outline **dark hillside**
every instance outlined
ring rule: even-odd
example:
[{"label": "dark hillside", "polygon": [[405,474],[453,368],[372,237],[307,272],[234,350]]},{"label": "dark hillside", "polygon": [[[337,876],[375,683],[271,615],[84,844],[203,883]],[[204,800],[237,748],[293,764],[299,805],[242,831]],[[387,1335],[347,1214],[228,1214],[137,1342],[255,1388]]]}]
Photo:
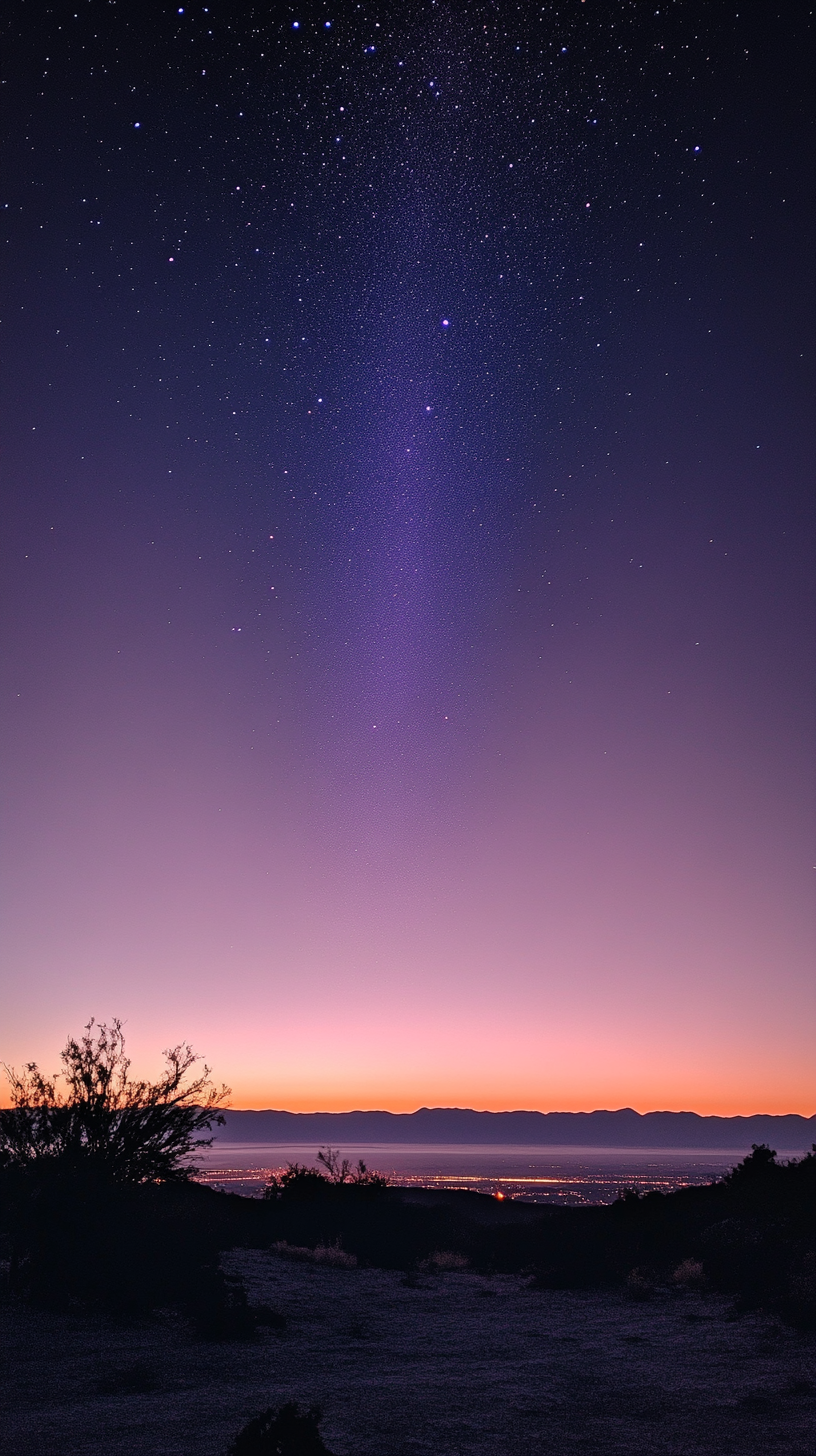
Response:
[{"label": "dark hillside", "polygon": [[165,1303],[180,1305],[210,1334],[250,1336],[256,1320],[240,1290],[227,1286],[219,1268],[219,1252],[231,1247],[339,1248],[362,1264],[411,1272],[444,1255],[486,1272],[528,1273],[540,1288],[586,1288],[628,1283],[635,1297],[647,1297],[660,1285],[699,1281],[734,1295],[740,1308],[766,1306],[802,1327],[813,1323],[816,1252],[816,1156],[782,1164],[769,1149],[760,1147],[722,1181],[669,1193],[626,1194],[610,1206],[570,1209],[501,1201],[469,1192],[436,1193],[334,1183],[316,1174],[292,1178],[264,1201],[220,1193],[191,1183],[122,1186],[90,1174],[6,1171],[0,1178],[0,1216],[12,1291],[39,1302],[96,1304],[136,1313]]}]

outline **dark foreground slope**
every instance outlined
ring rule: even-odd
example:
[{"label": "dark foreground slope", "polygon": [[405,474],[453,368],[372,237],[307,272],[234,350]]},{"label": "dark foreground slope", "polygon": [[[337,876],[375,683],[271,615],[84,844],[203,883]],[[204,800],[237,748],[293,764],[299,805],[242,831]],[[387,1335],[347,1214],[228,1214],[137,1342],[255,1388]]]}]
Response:
[{"label": "dark foreground slope", "polygon": [[154,1456],[227,1456],[240,1429],[291,1402],[323,1406],[325,1449],[337,1456],[614,1456],[800,1456],[811,1449],[816,1390],[812,1376],[814,1252],[814,1156],[786,1166],[760,1148],[722,1182],[668,1194],[629,1195],[606,1207],[566,1209],[497,1201],[480,1195],[334,1184],[302,1169],[267,1200],[246,1199],[187,1183],[126,1186],[46,1168],[0,1177],[5,1280],[0,1301],[0,1451],[48,1456],[107,1456],[112,1449]]},{"label": "dark foreground slope", "polygon": [[237,1433],[264,1410],[292,1401],[322,1407],[321,1435],[333,1456],[701,1456],[804,1456],[812,1450],[816,1404],[812,1339],[760,1310],[733,1320],[728,1298],[704,1292],[667,1293],[639,1303],[620,1290],[536,1291],[518,1276],[456,1273],[410,1279],[395,1271],[298,1264],[260,1250],[243,1249],[223,1256],[228,1272],[243,1279],[253,1303],[271,1303],[287,1318],[283,1332],[263,1331],[255,1342],[213,1343],[199,1339],[186,1321],[170,1312],[137,1321],[0,1304],[0,1452],[55,1456],[226,1456]]},{"label": "dark foreground slope", "polygon": [[502,1201],[470,1193],[438,1193],[333,1183],[312,1173],[285,1181],[268,1200],[246,1199],[187,1183],[129,1186],[43,1169],[0,1176],[0,1218],[11,1293],[54,1305],[78,1302],[134,1312],[175,1304],[213,1335],[251,1336],[256,1321],[240,1289],[226,1282],[218,1264],[222,1250],[237,1247],[341,1248],[359,1264],[408,1272],[448,1255],[448,1267],[467,1266],[487,1273],[528,1274],[540,1288],[583,1289],[624,1286],[644,1298],[661,1284],[695,1282],[734,1296],[740,1309],[765,1307],[800,1328],[814,1324],[816,1155],[781,1164],[769,1149],[759,1148],[722,1181],[669,1193],[627,1194],[607,1207],[553,1208]]}]

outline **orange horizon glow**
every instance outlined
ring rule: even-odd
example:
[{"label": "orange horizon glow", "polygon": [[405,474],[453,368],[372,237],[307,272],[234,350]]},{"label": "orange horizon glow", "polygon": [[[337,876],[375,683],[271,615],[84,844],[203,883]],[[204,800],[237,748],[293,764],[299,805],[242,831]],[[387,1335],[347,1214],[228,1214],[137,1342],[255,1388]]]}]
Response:
[{"label": "orange horizon glow", "polygon": [[725,1099],[698,1100],[691,1106],[688,1099],[678,1098],[670,1104],[658,1099],[602,1099],[593,1102],[576,1100],[539,1104],[509,1100],[485,1101],[460,1097],[446,1099],[398,1097],[362,1102],[351,1097],[315,1099],[291,1098],[286,1101],[269,1099],[261,1093],[253,1096],[251,1090],[242,1093],[240,1101],[233,1095],[226,1106],[228,1111],[282,1111],[296,1113],[388,1112],[394,1114],[411,1114],[424,1109],[451,1109],[498,1113],[506,1112],[585,1113],[630,1109],[642,1115],[655,1112],[693,1113],[702,1117],[750,1117],[764,1115],[797,1115],[807,1118],[816,1114],[816,1103],[808,1088],[799,1099],[770,1099],[759,1106],[755,1100]]},{"label": "orange horizon glow", "polygon": [[[201,1006],[194,1015],[174,1009],[166,1018],[134,1014],[125,1021],[126,1045],[134,1076],[156,1077],[163,1067],[158,1048],[188,1040],[212,1069],[213,1081],[230,1087],[230,1110],[284,1110],[296,1113],[367,1111],[411,1113],[423,1107],[488,1111],[588,1112],[606,1110],[693,1112],[701,1116],[812,1115],[816,1108],[816,1090],[808,1056],[808,1037],[800,1031],[797,1047],[791,1035],[786,1066],[744,1028],[741,1037],[715,1055],[713,1030],[690,1051],[683,1022],[658,1047],[650,1044],[648,1023],[630,1028],[628,1040],[603,1035],[602,1025],[581,1027],[564,1016],[562,1026],[504,1024],[488,1009],[473,1012],[469,1021],[446,1014],[432,1029],[403,1014],[398,1035],[389,1023],[364,1022],[347,1013],[345,1020],[308,1026],[292,1015],[266,1036],[262,1016],[255,1017],[252,1032],[223,1017],[221,1025]],[[46,1073],[56,1071],[67,1034],[80,1031],[82,1019],[73,1018],[45,1034],[41,1028],[32,1037],[18,1027],[14,1039],[3,1037],[0,1060],[17,1068],[34,1059]],[[2,1086],[0,1103],[8,1105],[7,1086]]]}]

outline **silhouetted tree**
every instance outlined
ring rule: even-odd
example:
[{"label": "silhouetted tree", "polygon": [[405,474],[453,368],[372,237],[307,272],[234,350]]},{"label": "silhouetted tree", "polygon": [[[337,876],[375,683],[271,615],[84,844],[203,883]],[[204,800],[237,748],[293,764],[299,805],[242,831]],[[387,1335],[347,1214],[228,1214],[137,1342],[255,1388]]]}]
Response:
[{"label": "silhouetted tree", "polygon": [[11,1087],[12,1107],[0,1110],[0,1163],[23,1168],[46,1164],[67,1168],[94,1167],[114,1180],[134,1183],[187,1179],[197,1171],[188,1160],[196,1149],[211,1145],[212,1139],[197,1135],[225,1121],[220,1111],[231,1089],[213,1085],[206,1064],[198,1076],[190,1075],[199,1058],[187,1043],[165,1050],[165,1074],[155,1082],[131,1080],[121,1021],[96,1026],[91,1018],[79,1040],[70,1037],[61,1054],[63,1072],[50,1078],[43,1075],[36,1063],[27,1064],[22,1074],[5,1067]]},{"label": "silhouetted tree", "polygon": [[384,1175],[370,1171],[361,1158],[354,1168],[349,1159],[341,1159],[339,1150],[328,1147],[317,1152],[317,1160],[326,1170],[329,1181],[334,1185],[350,1184],[356,1186],[383,1188],[388,1187],[388,1178]]}]

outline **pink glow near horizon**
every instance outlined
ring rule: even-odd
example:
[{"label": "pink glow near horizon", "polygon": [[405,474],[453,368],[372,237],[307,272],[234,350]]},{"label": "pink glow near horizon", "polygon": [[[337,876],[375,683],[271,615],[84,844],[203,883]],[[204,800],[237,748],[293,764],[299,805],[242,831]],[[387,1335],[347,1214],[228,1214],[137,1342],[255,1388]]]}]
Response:
[{"label": "pink glow near horizon", "polygon": [[[810,933],[800,872],[782,837],[791,811],[749,785],[724,752],[701,768],[691,740],[659,761],[643,733],[635,762],[628,723],[576,731],[567,711],[526,710],[519,731],[510,712],[495,717],[488,751],[399,820],[343,796],[343,782],[307,786],[286,753],[268,753],[261,773],[247,751],[225,772],[223,757],[189,721],[168,722],[121,776],[121,704],[106,709],[119,723],[109,757],[96,753],[83,708],[73,726],[63,718],[50,743],[55,776],[25,786],[26,819],[5,874],[15,908],[5,932],[17,988],[6,998],[2,1056],[13,1064],[34,1058],[50,1070],[68,1032],[76,1033],[89,1015],[123,1017],[135,1065],[156,1068],[161,1047],[188,1038],[233,1090],[233,1105],[338,1110],[356,1107],[411,1110],[421,1105],[578,1110],[622,1106],[734,1113],[812,1111],[814,1099],[808,1018]],[[548,740],[546,758],[536,751],[536,732]]]}]

